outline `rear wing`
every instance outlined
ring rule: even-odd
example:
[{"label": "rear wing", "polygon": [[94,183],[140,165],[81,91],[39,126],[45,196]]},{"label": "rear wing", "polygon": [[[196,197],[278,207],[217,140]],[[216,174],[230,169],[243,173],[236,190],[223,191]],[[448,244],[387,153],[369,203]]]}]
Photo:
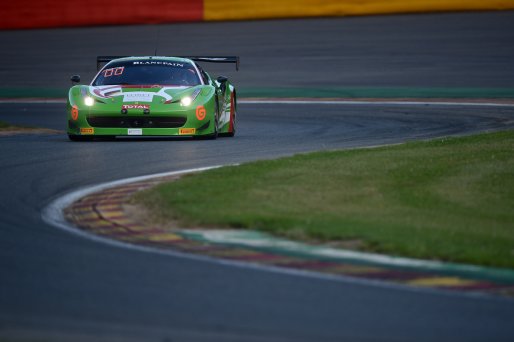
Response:
[{"label": "rear wing", "polygon": [[[223,63],[232,63],[236,64],[236,70],[239,71],[240,60],[239,56],[177,56],[175,57],[190,59],[197,62]],[[131,56],[97,56],[97,70],[100,70],[100,68],[103,63],[107,63],[114,59],[130,57]],[[148,57],[154,57],[153,55]]]},{"label": "rear wing", "polygon": [[237,72],[239,70],[240,60],[239,56],[185,56],[179,58],[185,58],[200,62],[222,63],[234,63],[236,64],[236,68]]}]

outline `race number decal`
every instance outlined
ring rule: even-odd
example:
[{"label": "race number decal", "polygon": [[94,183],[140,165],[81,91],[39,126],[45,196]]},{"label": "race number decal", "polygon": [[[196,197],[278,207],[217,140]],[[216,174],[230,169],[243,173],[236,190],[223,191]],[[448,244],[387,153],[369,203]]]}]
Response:
[{"label": "race number decal", "polygon": [[123,71],[124,71],[124,67],[119,67],[115,69],[114,74],[115,75],[117,76],[122,75]]},{"label": "race number decal", "polygon": [[105,78],[110,77],[113,75],[117,76],[122,75],[124,71],[124,67],[118,67],[116,68],[111,68],[103,70],[103,75]]}]

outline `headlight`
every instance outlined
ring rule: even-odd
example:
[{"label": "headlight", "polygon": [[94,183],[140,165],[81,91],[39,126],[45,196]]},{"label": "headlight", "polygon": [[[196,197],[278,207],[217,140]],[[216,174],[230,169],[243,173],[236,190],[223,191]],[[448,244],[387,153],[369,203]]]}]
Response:
[{"label": "headlight", "polygon": [[192,98],[188,96],[187,96],[183,98],[182,98],[180,102],[182,106],[189,106],[192,102]]},{"label": "headlight", "polygon": [[195,89],[191,94],[190,96],[186,96],[181,99],[180,102],[182,106],[187,106],[191,105],[193,101],[197,98],[201,91],[201,89]]},{"label": "headlight", "polygon": [[95,101],[92,97],[88,96],[87,95],[84,99],[84,102],[86,106],[93,106]]}]

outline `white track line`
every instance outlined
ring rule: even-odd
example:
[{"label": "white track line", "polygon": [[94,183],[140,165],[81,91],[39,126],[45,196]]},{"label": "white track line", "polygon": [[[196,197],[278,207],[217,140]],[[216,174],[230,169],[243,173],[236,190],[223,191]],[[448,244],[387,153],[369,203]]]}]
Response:
[{"label": "white track line", "polygon": [[[221,167],[222,166],[212,166],[210,167],[198,168],[180,171],[168,172],[149,175],[129,178],[119,180],[86,187],[73,191],[52,201],[42,212],[42,217],[45,222],[63,228],[67,229],[71,226],[65,219],[63,215],[63,210],[77,200],[90,194],[114,187],[155,178],[164,177],[196,172],[204,171]],[[76,227],[71,230],[75,231]]]},{"label": "white track line", "polygon": [[[266,265],[255,264],[244,262],[219,259],[201,255],[183,253],[171,250],[158,249],[127,243],[98,236],[73,226],[64,219],[63,210],[77,200],[88,195],[108,188],[149,179],[203,171],[222,166],[207,167],[129,178],[78,189],[54,200],[43,210],[42,215],[43,221],[73,234],[109,245],[128,249],[174,256],[194,260],[213,262],[217,264],[269,271],[277,273],[327,280],[341,281],[360,284],[377,285],[382,287],[407,289],[413,291],[436,292],[440,293],[442,291],[426,288],[415,288],[410,286],[365,279],[360,279],[339,275],[329,275],[308,271],[284,268]],[[339,100],[335,101],[311,100],[240,100],[239,103],[248,104],[318,104],[341,105],[415,105],[426,106],[430,105],[447,106],[477,106],[500,107],[514,107],[514,104],[494,103],[450,102],[387,101],[353,101]],[[0,100],[0,103],[27,103],[42,104],[65,103],[65,100]],[[436,263],[428,261],[409,259],[405,258],[406,263],[413,262],[419,265],[426,263],[427,268],[433,267]],[[373,258],[380,257],[385,265],[392,258],[398,263],[398,258],[376,255],[368,255]],[[483,296],[483,294],[465,292],[465,295]],[[362,253],[363,260],[368,259],[367,253]]]},{"label": "white track line", "polygon": [[235,230],[195,229],[190,231],[184,231],[190,235],[200,237],[202,241],[210,243],[240,246],[244,246],[248,248],[261,248],[274,249],[306,255],[323,259],[327,257],[336,260],[344,262],[354,261],[371,263],[373,265],[389,267],[399,267],[422,271],[448,272],[452,273],[465,274],[471,277],[485,276],[485,275],[499,278],[506,277],[514,277],[514,272],[504,269],[491,268],[465,264],[460,264],[392,256],[382,254],[354,251],[306,244],[272,236],[268,234],[255,231]]},{"label": "white track line", "polygon": [[[154,178],[171,176],[219,168],[220,166],[207,167],[155,174],[118,180],[104,183],[88,187],[84,187],[66,194],[53,200],[49,205],[44,208],[41,216],[44,222],[75,235],[108,245],[136,251],[174,256],[192,260],[216,263],[217,264],[269,271],[276,273],[287,274],[312,278],[341,281],[344,277],[317,273],[294,269],[280,268],[272,266],[266,266],[244,262],[220,259],[202,255],[184,253],[168,249],[160,249],[127,243],[112,239],[99,236],[71,225],[64,217],[63,210],[77,200],[90,194],[110,188],[134,182],[142,181]],[[376,281],[349,278],[345,280],[357,283],[378,284],[385,287],[402,288],[406,288],[410,289],[410,287],[394,284],[386,284]]]},{"label": "white track line", "polygon": [[132,244],[96,235],[74,226],[65,219],[63,213],[64,209],[79,199],[93,193],[121,185],[150,179],[204,171],[221,167],[223,166],[214,166],[148,175],[123,179],[119,180],[81,188],[66,194],[55,199],[43,209],[41,216],[44,222],[74,235],[111,246],[135,251],[172,256],[197,261],[207,262],[221,265],[262,271],[321,280],[325,280],[362,285],[374,286],[405,291],[442,294],[453,296],[457,295],[470,297],[505,300],[506,299],[479,292],[465,292],[444,290],[440,289],[408,286],[408,285],[375,280],[356,278],[343,275],[332,275],[303,270],[252,263],[248,262],[220,259],[203,255],[184,253],[169,249],[161,249]]}]

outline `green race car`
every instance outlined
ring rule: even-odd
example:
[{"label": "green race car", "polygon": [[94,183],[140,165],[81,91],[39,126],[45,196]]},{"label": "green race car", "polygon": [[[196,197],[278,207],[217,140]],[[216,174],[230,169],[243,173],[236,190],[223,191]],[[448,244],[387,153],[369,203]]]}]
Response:
[{"label": "green race car", "polygon": [[[198,62],[235,63],[238,70],[239,57],[162,57],[158,56],[128,57],[100,56],[97,60],[98,73],[90,85],[74,85],[69,91],[67,106],[67,132],[70,140],[76,141],[91,140],[95,137],[140,136],[189,136],[213,139],[219,136],[235,136],[237,100],[235,88],[224,75],[214,79],[202,69]],[[80,76],[76,75],[70,79],[75,83],[80,83]],[[100,69],[102,62],[106,64]]]}]

